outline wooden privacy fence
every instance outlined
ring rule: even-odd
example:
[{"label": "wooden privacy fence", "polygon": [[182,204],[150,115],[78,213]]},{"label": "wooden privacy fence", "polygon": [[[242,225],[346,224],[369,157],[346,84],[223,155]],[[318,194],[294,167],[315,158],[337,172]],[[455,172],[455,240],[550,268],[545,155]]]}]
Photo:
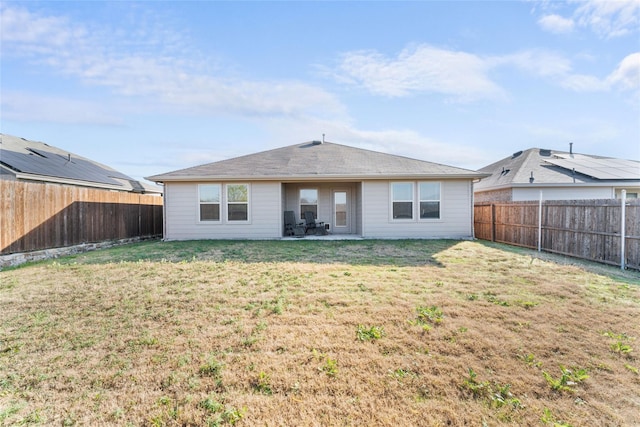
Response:
[{"label": "wooden privacy fence", "polygon": [[[640,269],[640,199],[626,199],[624,213],[622,207],[622,201],[616,198],[606,200],[540,201],[488,203],[479,203],[474,205],[474,222],[476,238],[547,251],[613,265],[621,265],[635,269]],[[622,259],[622,217],[625,217],[624,244],[625,260]]]},{"label": "wooden privacy fence", "polygon": [[124,192],[48,183],[37,183],[6,180],[0,180],[0,255],[107,241],[141,237],[162,236],[162,197]]}]

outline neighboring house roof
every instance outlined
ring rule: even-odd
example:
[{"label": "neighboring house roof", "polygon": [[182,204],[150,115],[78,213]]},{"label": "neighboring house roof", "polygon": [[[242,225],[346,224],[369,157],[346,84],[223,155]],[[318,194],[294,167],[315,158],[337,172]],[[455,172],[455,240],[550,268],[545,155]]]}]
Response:
[{"label": "neighboring house roof", "polygon": [[474,171],[388,154],[328,142],[312,141],[207,164],[145,178],[157,182],[177,181],[228,180],[314,180],[353,179],[409,178],[413,177],[432,178],[480,178],[486,175]]},{"label": "neighboring house roof", "polygon": [[32,180],[101,188],[140,193],[161,193],[160,189],[154,186],[136,180],[107,166],[47,144],[0,133],[0,179],[10,178],[24,180]]},{"label": "neighboring house roof", "polygon": [[640,182],[640,162],[634,161],[545,149],[533,148],[523,151],[519,151],[508,157],[478,170],[491,175],[474,185],[474,191],[485,191],[503,188],[534,185],[539,186],[577,185],[594,186],[623,184],[637,186]]}]

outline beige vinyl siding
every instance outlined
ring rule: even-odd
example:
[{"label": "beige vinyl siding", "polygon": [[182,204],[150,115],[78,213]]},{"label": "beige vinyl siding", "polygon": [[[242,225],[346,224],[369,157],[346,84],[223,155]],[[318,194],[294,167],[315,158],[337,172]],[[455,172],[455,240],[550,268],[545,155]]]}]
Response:
[{"label": "beige vinyl siding", "polygon": [[[170,182],[165,184],[165,223],[166,229],[165,240],[222,239],[269,239],[281,237],[282,232],[281,195],[281,186],[279,182],[249,182],[249,222],[228,223],[222,214],[223,220],[219,223],[199,222],[198,182],[174,183]],[[221,211],[226,211],[226,205],[222,204]]]},{"label": "beige vinyl siding", "polygon": [[543,193],[543,200],[567,200],[590,199],[607,199],[614,198],[614,192],[612,187],[577,187],[573,187],[524,188],[514,187],[512,191],[512,201],[519,201],[539,200],[541,189]]},{"label": "beige vinyl siding", "polygon": [[364,181],[362,187],[362,194],[363,206],[362,210],[363,220],[363,237],[368,238],[445,238],[468,239],[472,238],[472,209],[471,182],[467,180],[441,180],[441,194],[440,219],[434,220],[418,220],[395,221],[391,218],[390,203],[390,181]]}]

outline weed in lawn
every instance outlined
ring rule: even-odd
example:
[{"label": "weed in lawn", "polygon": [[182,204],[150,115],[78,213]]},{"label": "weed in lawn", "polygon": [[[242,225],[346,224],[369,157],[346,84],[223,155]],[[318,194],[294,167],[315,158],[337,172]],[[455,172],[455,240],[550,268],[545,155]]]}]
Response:
[{"label": "weed in lawn", "polygon": [[573,370],[560,366],[561,376],[557,379],[547,372],[543,371],[542,373],[544,377],[553,390],[572,392],[574,391],[573,387],[579,383],[589,378],[586,368],[574,368]]},{"label": "weed in lawn", "polygon": [[358,325],[357,329],[356,334],[357,339],[361,341],[374,341],[382,338],[385,334],[383,327],[379,326],[375,326],[366,327],[363,325]]},{"label": "weed in lawn", "polygon": [[515,409],[522,408],[522,404],[520,400],[514,397],[510,390],[511,384],[502,385],[496,384],[495,387],[495,391],[491,395],[491,402],[493,407],[500,408],[504,406],[509,406]]},{"label": "weed in lawn", "polygon": [[222,421],[230,425],[234,425],[242,419],[247,408],[240,409],[230,406],[229,407],[225,407],[225,409],[221,416]]},{"label": "weed in lawn", "polygon": [[610,345],[611,350],[616,353],[623,354],[627,354],[633,351],[633,348],[629,345],[619,340],[614,343]]},{"label": "weed in lawn", "polygon": [[[496,409],[505,408],[509,410],[515,410],[523,408],[521,401],[512,394],[510,390],[511,386],[510,384],[503,385],[496,382],[484,381],[477,380],[477,373],[471,368],[468,369],[469,376],[463,379],[462,388],[471,392],[472,396],[476,399],[484,401],[488,406]],[[509,420],[511,416],[508,412],[503,412],[499,415],[505,421]]]},{"label": "weed in lawn", "polygon": [[220,379],[223,366],[214,356],[210,356],[205,364],[200,367],[198,372],[201,376],[210,377]]},{"label": "weed in lawn", "polygon": [[518,301],[518,304],[522,306],[524,308],[528,310],[533,308],[537,306],[538,304],[537,302],[529,301]]},{"label": "weed in lawn", "polygon": [[438,325],[442,323],[444,316],[442,311],[439,307],[435,306],[420,306],[416,308],[417,316],[415,320],[412,320],[408,323],[415,325],[419,325],[425,331],[429,331],[432,325]]},{"label": "weed in lawn", "polygon": [[267,322],[263,320],[262,320],[256,324],[254,328],[254,331],[257,332],[261,332],[267,329]]},{"label": "weed in lawn", "polygon": [[241,344],[245,347],[251,347],[259,341],[259,337],[255,335],[251,334],[242,339]]},{"label": "weed in lawn", "polygon": [[640,370],[638,368],[628,364],[624,364],[625,368],[634,373],[637,375],[640,375]]},{"label": "weed in lawn", "polygon": [[469,376],[463,379],[463,388],[471,392],[474,398],[483,398],[489,396],[490,392],[490,385],[488,381],[480,382],[477,379],[477,373],[471,368],[469,368],[468,372]]},{"label": "weed in lawn", "polygon": [[364,284],[360,283],[356,286],[358,286],[358,290],[362,292],[372,292],[372,289],[366,287]]},{"label": "weed in lawn", "polygon": [[487,301],[500,306],[504,306],[505,307],[510,306],[510,303],[507,301],[499,299],[495,293],[491,292],[486,292],[485,295]]},{"label": "weed in lawn", "polygon": [[246,410],[245,409],[241,410],[229,405],[224,405],[222,402],[223,400],[213,393],[206,398],[199,402],[198,406],[206,411],[211,416],[206,419],[206,425],[210,427],[217,427],[225,425],[234,425],[242,419]]},{"label": "weed in lawn", "polygon": [[205,399],[199,402],[199,406],[209,412],[214,413],[221,411],[224,407],[222,403],[218,402],[217,397],[214,395],[210,395]]},{"label": "weed in lawn", "polygon": [[286,297],[282,294],[280,294],[280,295],[272,300],[267,304],[270,311],[274,314],[281,315],[284,311],[286,304]]},{"label": "weed in lawn", "polygon": [[630,337],[624,333],[618,334],[611,332],[605,332],[603,335],[616,340],[610,344],[610,348],[612,352],[617,353],[623,355],[627,355],[633,351],[633,349],[629,343],[635,339],[634,337]]},{"label": "weed in lawn", "polygon": [[519,355],[518,357],[524,361],[528,366],[535,367],[537,368],[542,366],[542,362],[538,361],[535,359],[535,355],[531,353],[524,355]]},{"label": "weed in lawn", "polygon": [[419,377],[417,373],[409,369],[408,369],[399,368],[392,371],[390,371],[390,376],[400,381],[406,378],[414,378]]},{"label": "weed in lawn", "polygon": [[540,419],[544,424],[551,424],[555,427],[572,427],[571,425],[562,421],[557,419],[548,408],[544,408],[543,414]]},{"label": "weed in lawn", "polygon": [[0,423],[8,419],[15,414],[17,414],[26,404],[23,402],[10,402],[0,409]]},{"label": "weed in lawn", "polygon": [[273,393],[271,386],[271,380],[270,375],[262,371],[258,374],[258,378],[254,382],[253,386],[256,391],[262,394],[268,395],[272,395]]},{"label": "weed in lawn", "polygon": [[161,396],[158,400],[157,402],[158,404],[163,406],[167,406],[171,405],[172,401],[172,399],[167,396]]},{"label": "weed in lawn", "polygon": [[327,375],[331,377],[335,377],[337,375],[338,371],[338,366],[337,361],[338,360],[327,357],[327,358],[322,368],[322,372],[323,370]]}]

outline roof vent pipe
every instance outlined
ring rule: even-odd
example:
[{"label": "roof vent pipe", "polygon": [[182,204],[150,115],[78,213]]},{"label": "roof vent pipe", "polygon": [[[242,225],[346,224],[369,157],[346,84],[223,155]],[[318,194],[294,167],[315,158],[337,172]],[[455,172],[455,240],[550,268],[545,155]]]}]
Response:
[{"label": "roof vent pipe", "polygon": [[532,183],[534,182],[533,170],[532,172],[531,170],[531,175],[529,179],[529,182]]},{"label": "roof vent pipe", "polygon": [[570,146],[570,150],[569,154],[572,155],[573,155],[573,149],[572,151],[573,143],[574,142],[570,142],[569,144]]}]

